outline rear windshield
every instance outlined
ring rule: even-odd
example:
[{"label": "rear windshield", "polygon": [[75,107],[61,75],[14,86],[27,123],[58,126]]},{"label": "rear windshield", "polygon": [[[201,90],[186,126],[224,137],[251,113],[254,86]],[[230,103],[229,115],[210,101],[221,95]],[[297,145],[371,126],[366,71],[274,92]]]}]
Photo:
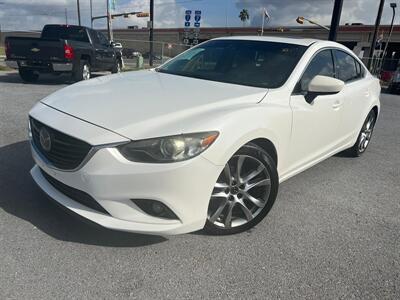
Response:
[{"label": "rear windshield", "polygon": [[85,28],[75,26],[53,25],[47,25],[49,26],[45,26],[42,32],[42,38],[51,39],[59,39],[72,40],[84,42],[88,42],[88,37]]},{"label": "rear windshield", "polygon": [[156,70],[160,72],[183,76],[236,84],[266,88],[276,88],[283,85],[304,53],[307,47],[299,45],[283,43],[260,41],[236,40],[214,40],[202,44],[189,50],[173,59]]}]

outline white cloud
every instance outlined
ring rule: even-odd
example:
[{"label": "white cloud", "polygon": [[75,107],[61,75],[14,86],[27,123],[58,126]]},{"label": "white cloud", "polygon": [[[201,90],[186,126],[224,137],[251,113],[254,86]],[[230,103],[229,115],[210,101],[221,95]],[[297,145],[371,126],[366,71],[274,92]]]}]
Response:
[{"label": "white cloud", "polygon": [[[39,30],[47,23],[65,23],[65,9],[67,9],[68,19],[69,24],[77,24],[77,15],[76,0],[41,0],[39,4],[37,0],[1,0],[5,3],[0,6],[0,20],[3,30]],[[180,27],[185,8],[174,0],[156,0],[155,11],[155,28]],[[130,0],[121,5],[117,5],[116,12],[123,12],[140,11],[149,12],[149,0]],[[113,20],[114,28],[125,28],[129,25],[137,25],[140,27],[145,27],[149,18],[139,18],[132,16],[129,18],[117,18]],[[82,1],[80,6],[82,23],[85,25],[90,25],[90,8],[88,0]],[[106,1],[93,0],[93,16],[106,14]],[[105,28],[106,24],[105,20],[96,20],[94,24],[96,28]]]},{"label": "white cloud", "polygon": [[[250,23],[254,26],[258,26],[261,24],[262,8],[267,8],[271,16],[271,25],[287,26],[290,25],[298,25],[295,20],[297,16],[304,16],[326,25],[330,24],[334,0],[235,0],[237,10],[245,8],[249,10],[250,18]],[[378,8],[379,1],[375,0],[344,0],[340,23],[356,23],[360,22],[366,24],[374,24]],[[391,9],[387,0],[384,10],[381,24],[387,24],[390,22],[391,14]]]}]

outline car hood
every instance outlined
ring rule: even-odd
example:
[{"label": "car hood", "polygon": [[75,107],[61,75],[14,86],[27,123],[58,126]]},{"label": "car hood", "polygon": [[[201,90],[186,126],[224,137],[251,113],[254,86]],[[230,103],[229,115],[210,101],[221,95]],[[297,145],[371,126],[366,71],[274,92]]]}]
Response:
[{"label": "car hood", "polygon": [[209,81],[156,72],[152,70],[131,72],[107,76],[99,77],[72,85],[56,92],[42,100],[44,104],[80,119],[102,127],[129,138],[133,139],[170,134],[180,134],[192,129],[186,120],[197,114],[203,114],[214,109],[223,109],[227,106],[248,104],[261,102],[266,93],[267,89]]}]

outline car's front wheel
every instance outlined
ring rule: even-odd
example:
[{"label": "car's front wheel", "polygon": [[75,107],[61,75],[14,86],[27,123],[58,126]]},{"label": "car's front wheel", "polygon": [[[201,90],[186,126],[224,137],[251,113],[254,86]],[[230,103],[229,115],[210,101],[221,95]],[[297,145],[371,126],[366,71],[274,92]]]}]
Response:
[{"label": "car's front wheel", "polygon": [[120,73],[122,70],[122,61],[119,59],[118,59],[115,64],[111,72],[114,74],[116,73]]},{"label": "car's front wheel", "polygon": [[220,235],[237,233],[245,231],[251,228],[257,224],[265,217],[272,207],[277,195],[279,182],[278,175],[275,163],[269,154],[261,148],[253,144],[247,144],[237,151],[226,164],[217,181],[214,187],[211,197],[208,210],[208,217],[206,222],[205,229],[208,233]]}]

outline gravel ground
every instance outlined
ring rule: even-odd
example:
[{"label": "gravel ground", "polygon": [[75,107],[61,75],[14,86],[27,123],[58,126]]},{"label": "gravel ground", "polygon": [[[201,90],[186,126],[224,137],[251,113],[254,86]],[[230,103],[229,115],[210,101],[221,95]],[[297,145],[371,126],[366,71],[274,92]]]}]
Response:
[{"label": "gravel ground", "polygon": [[0,73],[0,294],[2,299],[87,298],[177,299],[188,298],[270,298],[295,299],[299,298],[320,299],[356,298],[361,299],[400,299],[400,96],[382,95],[382,112],[371,145],[363,157],[358,159],[348,158],[338,155],[327,160],[282,184],[276,203],[267,218],[252,230],[235,236],[215,237],[197,233],[168,237],[149,236],[111,231],[88,224],[59,208],[36,187],[28,173],[33,164],[26,139],[27,112],[38,100],[65,85],[65,78],[48,77],[33,85],[22,84],[15,73]]}]

